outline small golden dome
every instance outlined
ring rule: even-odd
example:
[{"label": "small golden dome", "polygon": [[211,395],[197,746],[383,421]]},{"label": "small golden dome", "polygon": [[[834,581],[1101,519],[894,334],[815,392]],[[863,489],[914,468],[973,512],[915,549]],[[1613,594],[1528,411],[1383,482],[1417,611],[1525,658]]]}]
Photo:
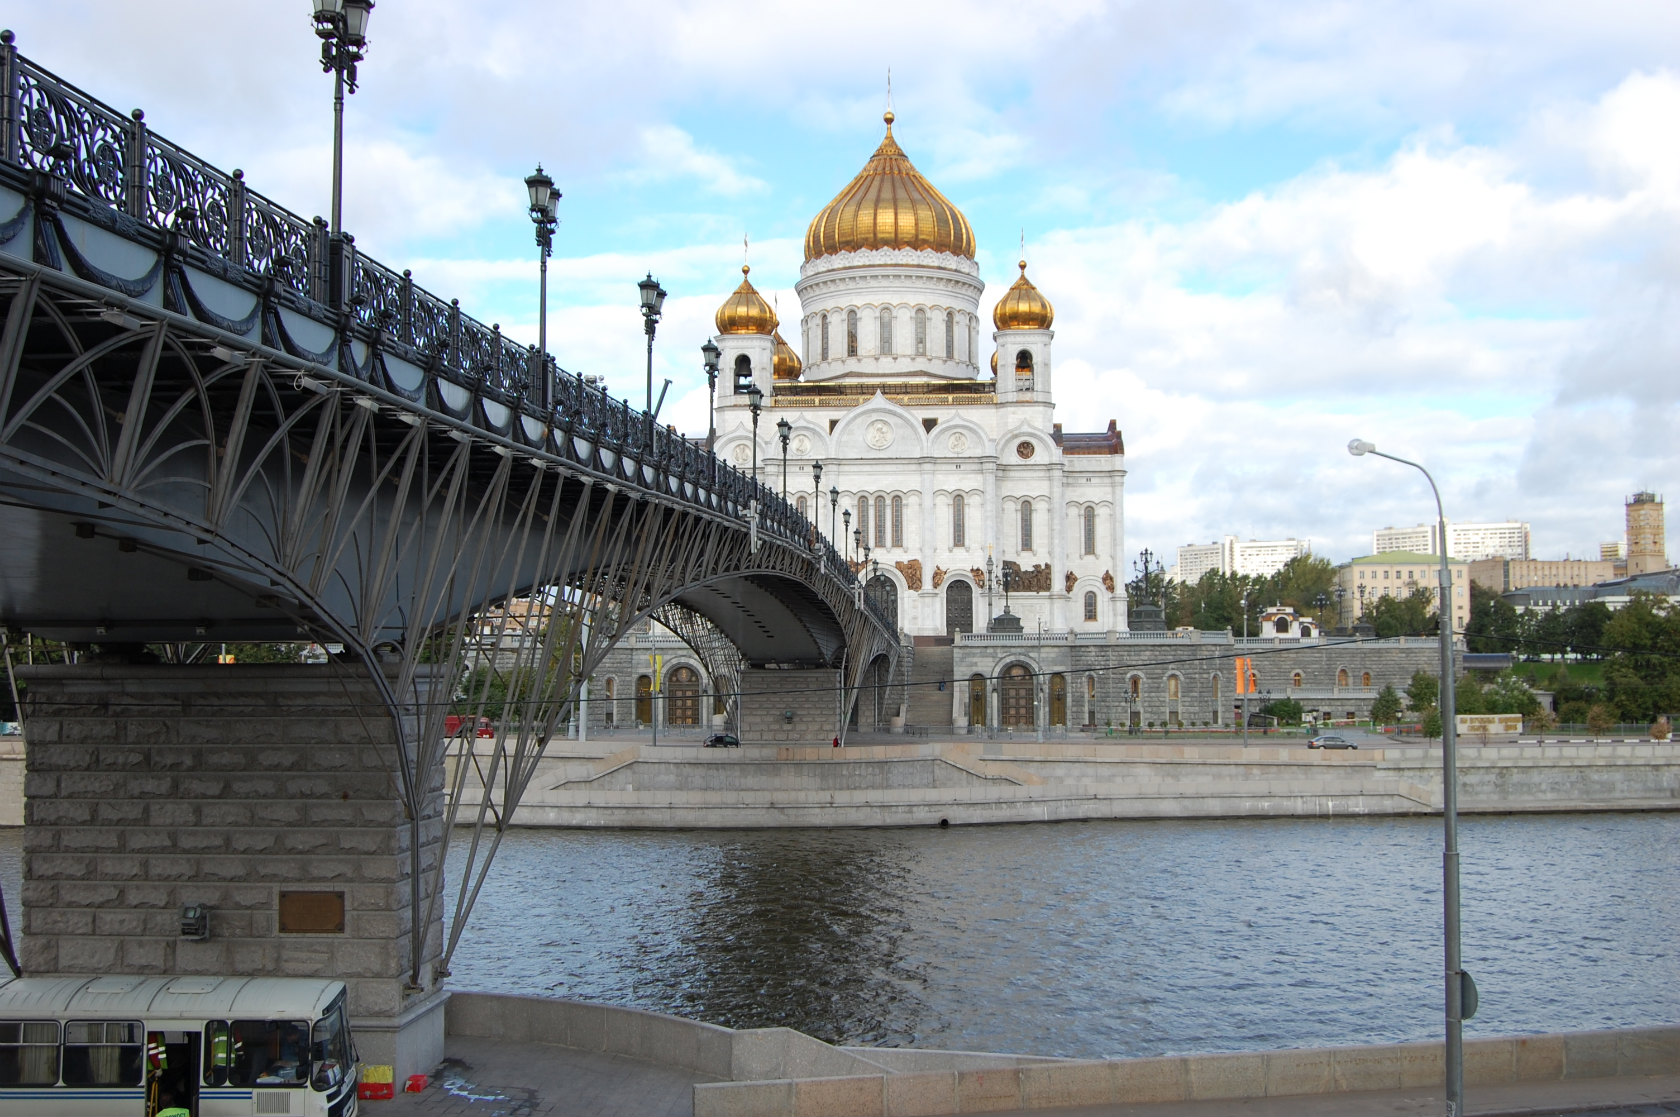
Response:
[{"label": "small golden dome", "polygon": [[963,214],[914,168],[892,136],[893,113],[884,114],[888,133],[863,169],[811,222],[805,240],[805,261],[856,250],[902,248],[936,251],[973,259],[977,250],[973,231]]},{"label": "small golden dome", "polygon": [[1050,329],[1055,314],[1052,305],[1025,276],[1026,261],[1019,261],[1020,276],[994,307],[993,319],[995,327],[1000,330],[1021,329]]},{"label": "small golden dome", "polygon": [[768,302],[764,300],[746,277],[750,270],[750,266],[742,265],[743,280],[740,285],[717,311],[715,321],[719,334],[754,335],[772,336],[779,324],[778,317]]},{"label": "small golden dome", "polygon": [[775,343],[772,367],[774,381],[790,381],[799,379],[802,369],[802,364],[797,354],[777,330],[773,335]]}]

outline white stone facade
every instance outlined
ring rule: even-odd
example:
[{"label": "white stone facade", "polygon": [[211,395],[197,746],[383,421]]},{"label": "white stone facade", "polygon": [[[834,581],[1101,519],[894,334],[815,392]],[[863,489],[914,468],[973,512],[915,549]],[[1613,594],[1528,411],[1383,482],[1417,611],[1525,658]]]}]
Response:
[{"label": "white stone facade", "polygon": [[[1529,523],[1516,521],[1489,523],[1457,523],[1447,521],[1447,552],[1449,557],[1468,562],[1491,558],[1529,559],[1531,533]],[[1373,554],[1403,551],[1426,554],[1439,554],[1438,539],[1439,527],[1436,522],[1405,528],[1386,527],[1373,532]]]}]

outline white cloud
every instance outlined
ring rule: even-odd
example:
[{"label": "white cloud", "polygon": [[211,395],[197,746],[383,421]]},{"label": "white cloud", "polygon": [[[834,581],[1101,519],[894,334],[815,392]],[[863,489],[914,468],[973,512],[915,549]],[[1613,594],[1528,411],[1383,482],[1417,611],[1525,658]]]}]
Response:
[{"label": "white cloud", "polygon": [[701,189],[729,197],[767,190],[767,184],[758,178],[742,173],[733,161],[715,153],[699,149],[689,133],[672,124],[643,127],[640,132],[642,162],[638,167],[623,173],[623,177],[641,182],[664,181],[678,178],[695,180]]}]

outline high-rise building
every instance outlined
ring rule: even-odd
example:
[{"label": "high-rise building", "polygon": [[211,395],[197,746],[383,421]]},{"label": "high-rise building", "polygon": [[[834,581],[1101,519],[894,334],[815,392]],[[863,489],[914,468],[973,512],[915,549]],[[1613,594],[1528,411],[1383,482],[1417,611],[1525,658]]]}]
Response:
[{"label": "high-rise building", "polygon": [[1264,541],[1258,540],[1239,541],[1235,536],[1227,535],[1217,542],[1204,545],[1190,544],[1178,547],[1178,561],[1171,576],[1174,580],[1193,585],[1209,570],[1219,570],[1227,574],[1265,577],[1275,573],[1293,559],[1311,553],[1311,541],[1294,539]]},{"label": "high-rise building", "polygon": [[[1447,521],[1447,554],[1452,558],[1469,562],[1490,558],[1529,559],[1531,527],[1527,522],[1511,521],[1491,523],[1457,523]],[[1428,523],[1406,528],[1387,527],[1373,532],[1373,554],[1394,551],[1439,555],[1439,523]]]},{"label": "high-rise building", "polygon": [[1627,576],[1635,576],[1669,568],[1666,556],[1664,508],[1661,497],[1649,491],[1641,491],[1630,496],[1626,502]]}]

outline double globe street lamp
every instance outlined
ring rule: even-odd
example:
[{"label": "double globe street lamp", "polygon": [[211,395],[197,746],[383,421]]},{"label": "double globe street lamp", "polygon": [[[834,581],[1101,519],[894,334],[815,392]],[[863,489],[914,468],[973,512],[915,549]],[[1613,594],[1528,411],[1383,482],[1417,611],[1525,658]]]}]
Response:
[{"label": "double globe street lamp", "polygon": [[1348,443],[1348,452],[1355,456],[1372,455],[1416,468],[1426,477],[1437,505],[1440,552],[1438,618],[1440,666],[1440,714],[1442,727],[1443,757],[1442,793],[1444,836],[1443,869],[1443,894],[1445,994],[1445,1087],[1448,1117],[1459,1117],[1463,1112],[1463,1021],[1474,1017],[1479,997],[1472,976],[1461,967],[1460,872],[1457,832],[1456,721],[1452,635],[1453,590],[1446,544],[1447,537],[1443,505],[1434,479],[1421,464],[1377,450],[1373,443],[1355,438]]}]

